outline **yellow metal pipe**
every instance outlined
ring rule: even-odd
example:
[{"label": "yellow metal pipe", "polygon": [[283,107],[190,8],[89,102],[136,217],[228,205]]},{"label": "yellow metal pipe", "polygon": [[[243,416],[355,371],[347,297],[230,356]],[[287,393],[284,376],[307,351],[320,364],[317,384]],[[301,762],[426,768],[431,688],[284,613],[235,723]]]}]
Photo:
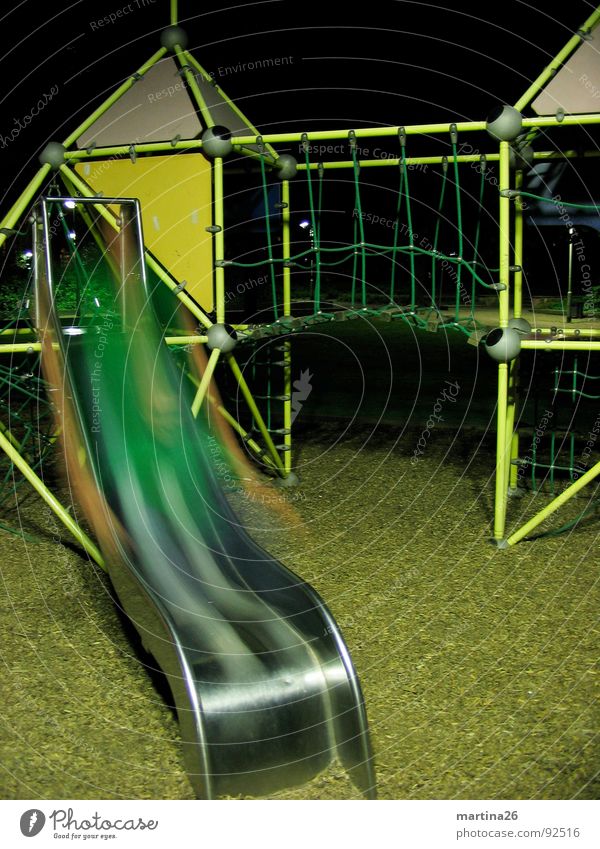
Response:
[{"label": "yellow metal pipe", "polygon": [[[510,291],[510,213],[511,207],[509,198],[500,195],[499,202],[499,283],[505,287],[498,295],[499,307],[499,327],[506,327],[509,319]],[[508,142],[500,142],[500,171],[499,178],[501,189],[510,189],[510,147]]]},{"label": "yellow metal pipe", "polygon": [[[292,471],[292,406],[291,402],[292,386],[291,342],[287,339],[284,343],[283,359],[285,364],[283,370],[284,394],[284,444],[285,448],[283,459],[286,475]],[[290,256],[291,244],[290,221],[291,216],[290,203],[290,188],[289,181],[285,180],[282,184],[282,192],[281,197],[283,206],[282,213],[282,242],[283,258],[287,260]],[[291,268],[284,264],[283,271],[283,315],[288,317],[291,313]]]},{"label": "yellow metal pipe", "polygon": [[193,95],[202,117],[202,122],[205,128],[213,127],[215,123],[199,88],[195,77],[188,62],[188,54],[179,45],[175,45],[174,52],[180,65],[187,84]]},{"label": "yellow metal pipe", "polygon": [[[208,397],[225,420],[241,437],[245,444],[270,467],[276,470],[275,466],[271,460],[265,453],[255,440],[249,437],[247,432],[241,425],[222,405],[218,403],[215,397],[209,390]],[[200,387],[200,382],[189,372],[185,371],[187,377],[196,387]]]},{"label": "yellow metal pipe", "polygon": [[567,126],[594,125],[600,123],[600,114],[589,114],[567,115],[561,120],[553,116],[541,116],[533,118],[524,118],[521,126],[525,129],[529,128],[560,127]]},{"label": "yellow metal pipe", "polygon": [[209,388],[210,382],[221,353],[220,349],[214,348],[211,353],[207,363],[206,368],[203,374],[191,407],[192,415],[196,418]]},{"label": "yellow metal pipe", "polygon": [[504,536],[506,513],[507,485],[506,475],[507,425],[508,372],[508,364],[501,363],[498,367],[497,431],[496,452],[495,508],[494,519],[494,538],[501,541]]},{"label": "yellow metal pipe", "polygon": [[[46,178],[51,169],[51,165],[43,165],[36,174],[18,199],[0,223],[0,228],[8,230],[14,229],[36,195]],[[8,238],[7,234],[0,232],[0,248]]]},{"label": "yellow metal pipe", "polygon": [[507,540],[508,545],[513,545],[523,539],[536,527],[575,495],[584,487],[600,474],[600,462],[598,462],[577,480],[572,484],[524,525],[510,536]]},{"label": "yellow metal pipe", "polygon": [[223,158],[216,157],[213,164],[214,218],[213,223],[217,229],[214,235],[214,261],[215,265],[214,276],[216,313],[217,323],[225,323],[225,268],[220,264],[224,259],[224,197],[223,174]]},{"label": "yellow metal pipe", "polygon": [[[514,231],[514,240],[513,263],[516,268],[522,269],[523,261],[523,226],[524,222],[523,211],[523,206],[521,197],[517,196],[515,200]],[[513,317],[520,318],[522,314],[522,285],[523,275],[522,270],[514,271],[513,280]],[[515,187],[518,191],[522,186],[523,180],[523,172],[519,170],[516,174]]]},{"label": "yellow metal pipe", "polygon": [[[192,299],[187,296],[184,291],[175,291],[174,293],[178,298],[206,329],[212,326],[212,322],[195,303]],[[146,263],[156,274],[172,291],[178,289],[179,284],[169,275],[146,248],[145,253]],[[87,184],[73,171],[67,165],[63,165],[60,170],[68,181],[79,191],[82,196],[92,198],[96,196]],[[99,212],[116,231],[118,229],[115,217],[105,205],[101,203],[99,197],[99,203],[94,205]]]},{"label": "yellow metal pipe", "polygon": [[570,351],[600,351],[600,341],[577,341],[563,340],[554,338],[550,340],[534,340],[524,339],[521,343],[521,349],[526,350],[548,350],[552,349]]},{"label": "yellow metal pipe", "polygon": [[[200,74],[204,79],[214,85],[215,90],[224,100],[235,113],[250,129],[256,136],[261,135],[253,124],[221,88],[219,85],[214,83],[214,81],[208,73],[189,51],[185,50],[185,56],[187,60]],[[278,157],[277,151],[268,144],[264,145],[274,158]]]},{"label": "yellow metal pipe", "polygon": [[166,48],[161,47],[157,52],[120,86],[81,124],[64,140],[63,145],[66,149],[72,144],[101,116],[124,94],[134,85],[140,75],[141,77],[160,60],[167,53]]},{"label": "yellow metal pipe", "polygon": [[178,0],[170,0],[170,22],[173,26],[178,24]]},{"label": "yellow metal pipe", "polygon": [[[561,326],[559,331],[560,335],[569,336],[593,337],[600,335],[600,329],[587,327],[585,327]],[[552,334],[556,332],[556,327],[554,330],[550,327],[534,327],[531,332],[535,333]]]},{"label": "yellow metal pipe", "polygon": [[103,558],[96,546],[72,518],[68,512],[61,504],[1,431],[0,432],[0,447],[48,505],[90,556],[101,568],[105,569]]},{"label": "yellow metal pipe", "polygon": [[556,71],[582,42],[581,35],[589,33],[600,19],[600,7],[598,7],[588,18],[577,33],[571,37],[562,49],[539,75],[515,104],[515,108],[520,111],[530,103],[552,77]]},{"label": "yellow metal pipe", "polygon": [[65,159],[69,161],[85,161],[116,156],[130,156],[133,150],[136,154],[157,153],[175,153],[182,150],[199,150],[203,147],[201,140],[182,140],[170,142],[158,142],[108,146],[95,148],[89,151],[85,150],[74,150],[65,152]]},{"label": "yellow metal pipe", "polygon": [[[361,167],[386,167],[393,166],[398,167],[402,161],[400,158],[386,158],[382,159],[359,160],[357,164]],[[322,163],[316,162],[310,163],[308,167],[311,170],[316,170],[320,167],[327,169],[340,169],[353,168],[355,163],[351,160],[343,160]],[[408,157],[405,159],[407,165],[442,164],[447,158],[447,156],[438,156]],[[481,154],[471,155],[465,155],[456,156],[456,161],[460,163],[481,163]],[[498,161],[500,157],[498,153],[486,154],[486,161]],[[307,171],[306,163],[298,163],[298,170]]]},{"label": "yellow metal pipe", "polygon": [[515,436],[514,427],[516,410],[518,387],[518,359],[510,363],[508,369],[508,387],[505,436],[506,442],[504,452],[506,465],[504,474],[506,486],[510,487],[511,473],[515,466],[512,465],[512,460],[517,458],[513,455],[513,450],[518,447],[518,436],[515,444]]},{"label": "yellow metal pipe", "polygon": [[[42,345],[38,342],[31,342],[29,343],[14,343],[0,344],[0,354],[7,353],[30,353],[42,351]],[[53,343],[53,348],[58,349],[58,343]]]},{"label": "yellow metal pipe", "polygon": [[186,345],[206,343],[208,338],[207,336],[194,335],[192,336],[167,336],[163,339],[167,345]]},{"label": "yellow metal pipe", "polygon": [[[450,128],[450,123],[432,123],[428,124],[409,125],[402,127],[407,135],[424,135],[435,134],[448,135]],[[374,138],[397,137],[401,126],[393,127],[367,128],[353,130],[356,138]],[[312,131],[306,133],[306,141],[347,140],[350,129],[343,130],[334,130]],[[261,134],[264,143],[301,143],[304,139],[305,134],[300,132],[292,133],[271,133]],[[456,122],[456,128],[458,132],[474,132],[486,130],[486,121],[478,121],[476,122]],[[236,136],[235,140],[237,144],[247,145],[256,144],[256,136]]]},{"label": "yellow metal pipe", "polygon": [[229,353],[226,358],[258,427],[279,471],[285,475],[285,468],[283,464],[269,432],[238,364],[233,354]]}]

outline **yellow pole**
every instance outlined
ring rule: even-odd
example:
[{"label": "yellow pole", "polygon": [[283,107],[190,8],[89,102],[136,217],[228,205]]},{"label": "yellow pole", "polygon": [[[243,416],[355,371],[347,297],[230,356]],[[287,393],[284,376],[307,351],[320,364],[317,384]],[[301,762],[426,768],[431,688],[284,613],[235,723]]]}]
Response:
[{"label": "yellow pole", "polygon": [[111,95],[81,124],[63,141],[63,145],[66,149],[72,144],[102,115],[125,93],[134,85],[140,75],[141,77],[162,58],[167,53],[166,48],[161,47],[156,53],[131,76]]},{"label": "yellow pole", "polygon": [[[340,160],[342,161],[325,162],[323,163],[317,162],[309,163],[308,167],[305,163],[299,163],[297,167],[298,171],[314,170],[318,170],[321,166],[325,169],[342,169],[355,167],[355,163],[351,160]],[[357,164],[360,168],[371,167],[388,167],[393,166],[398,167],[403,161],[398,158],[387,158],[383,159],[359,160]],[[416,166],[420,165],[441,164],[447,159],[447,155],[438,156],[407,157],[405,160],[406,164]],[[456,156],[457,163],[481,163],[481,154],[471,155],[466,154]],[[499,161],[499,153],[486,154],[486,161]],[[454,163],[454,156],[452,160]]]},{"label": "yellow pole", "polygon": [[48,164],[41,167],[19,198],[0,223],[0,248],[4,243],[9,235],[3,232],[3,230],[11,230],[15,227],[42,185],[51,168]]},{"label": "yellow pole", "polygon": [[178,25],[178,0],[170,0],[170,19],[171,25]]},{"label": "yellow pole", "polygon": [[214,235],[214,256],[215,270],[214,274],[215,286],[216,318],[217,323],[225,323],[225,270],[222,264],[224,257],[224,198],[223,175],[223,159],[216,156],[213,167],[214,193],[214,224],[217,229]]},{"label": "yellow pole", "polygon": [[[63,165],[60,170],[67,180],[79,191],[82,196],[92,198],[96,196],[87,184],[73,171],[67,165]],[[177,290],[179,285],[161,266],[146,248],[145,253],[146,263],[171,290]],[[199,321],[206,328],[212,327],[212,322],[192,300],[182,291],[173,291],[178,298]],[[94,206],[110,225],[116,230],[117,226],[115,217],[105,205],[101,203],[101,198]]]},{"label": "yellow pole", "polygon": [[598,462],[580,478],[572,484],[530,520],[517,531],[510,536],[507,540],[508,545],[513,545],[521,540],[525,537],[537,526],[569,500],[586,485],[600,474],[600,462]]},{"label": "yellow pole", "polygon": [[[510,490],[516,490],[518,486],[518,468],[516,464],[519,454],[519,435],[518,430],[514,430],[514,426],[517,398],[519,386],[519,364],[518,360],[511,363],[509,382],[509,420],[506,427],[512,433],[511,448],[508,457],[508,469],[507,473]],[[523,275],[522,271],[523,257],[523,206],[521,197],[517,196],[515,200],[513,262],[515,269],[513,276],[513,316],[519,319],[522,315],[522,283]],[[520,189],[523,183],[523,170],[517,170],[515,180],[515,189]]]},{"label": "yellow pole", "polygon": [[[507,477],[507,454],[509,458],[512,435],[507,429],[509,423],[508,396],[509,366],[502,362],[498,368],[496,471],[494,528],[494,539],[501,540],[504,536],[508,482]],[[501,194],[499,200],[499,282],[504,288],[499,293],[499,327],[506,327],[509,319],[510,245],[510,200]],[[500,189],[509,188],[510,178],[509,144],[501,141],[500,146]]]},{"label": "yellow pole", "polygon": [[571,37],[571,38],[556,56],[529,87],[521,97],[515,104],[515,108],[520,111],[530,103],[552,77],[556,71],[566,60],[569,56],[582,42],[582,36],[589,33],[600,19],[600,7],[598,7],[588,18],[577,33]]},{"label": "yellow pole", "polygon": [[155,153],[171,153],[183,150],[200,150],[202,146],[201,140],[195,139],[191,140],[184,140],[164,142],[156,142],[98,147],[91,150],[74,150],[65,152],[66,161],[79,160],[88,160],[102,159],[114,156],[129,156],[133,150],[136,154]]},{"label": "yellow pole", "polygon": [[215,123],[199,88],[195,76],[188,63],[187,58],[188,54],[177,44],[174,49],[175,54],[178,60],[186,82],[195,99],[202,116],[202,122],[205,128],[213,127]]},{"label": "yellow pole", "polygon": [[214,348],[211,353],[206,368],[202,377],[192,404],[192,415],[196,418],[209,388],[210,383],[221,352],[219,348]]},{"label": "yellow pole", "polygon": [[[284,443],[285,449],[283,458],[286,475],[292,471],[292,406],[291,402],[292,384],[291,341],[287,339],[284,343],[284,355],[283,359],[285,364],[283,369],[284,383]],[[285,180],[282,184],[282,247],[284,260],[289,259],[291,250],[290,223],[291,214],[290,205],[290,190],[289,181]],[[283,272],[283,308],[284,316],[291,316],[291,268],[284,263]]]},{"label": "yellow pole", "polygon": [[279,471],[285,476],[285,468],[283,464],[269,432],[238,364],[233,354],[229,353],[226,358],[258,427],[272,456]]},{"label": "yellow pole", "polygon": [[[211,83],[216,91],[249,129],[258,136],[260,133],[239,108],[220,87],[211,77],[193,55],[186,50],[183,52],[188,63],[194,67],[206,81]],[[272,156],[276,159],[278,155],[277,151],[267,144],[265,146]]]},{"label": "yellow pole", "polygon": [[[218,403],[214,396],[209,389],[208,397],[225,420],[239,435],[247,446],[268,465],[276,471],[277,470],[274,464],[257,442],[253,439],[249,437],[248,433],[240,424],[222,405]],[[198,388],[201,384],[193,375],[186,371],[187,378]]]},{"label": "yellow pole", "polygon": [[[414,125],[373,128],[364,128],[353,130],[356,138],[381,138],[392,137],[397,138],[401,128],[408,135],[428,135],[433,134],[448,135],[450,123],[431,123]],[[305,140],[309,142],[316,141],[341,140],[348,141],[349,129],[286,133],[268,133],[260,134],[264,143],[301,143]],[[473,121],[471,122],[459,122],[455,124],[457,132],[471,132],[486,131],[486,121]],[[249,145],[256,144],[256,135],[236,136],[236,143],[242,145]]]},{"label": "yellow pole", "polygon": [[78,541],[97,564],[103,569],[105,568],[103,559],[96,545],[92,542],[51,492],[0,430],[0,447],[19,470],[53,511],[65,526]]},{"label": "yellow pole", "polygon": [[546,340],[523,340],[521,343],[521,350],[545,350],[586,351],[600,351],[600,342],[596,341],[581,341],[552,339]]}]

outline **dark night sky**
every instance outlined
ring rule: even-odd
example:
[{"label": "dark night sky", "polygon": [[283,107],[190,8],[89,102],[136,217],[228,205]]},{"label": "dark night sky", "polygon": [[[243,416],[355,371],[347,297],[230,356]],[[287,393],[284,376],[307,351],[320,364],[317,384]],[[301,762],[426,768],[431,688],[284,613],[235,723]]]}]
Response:
[{"label": "dark night sky", "polygon": [[[521,0],[507,0],[491,10],[484,4],[440,0],[439,4],[404,0],[377,0],[351,8],[348,4],[269,0],[238,6],[220,1],[203,4],[181,1],[179,15],[190,36],[190,46],[207,69],[218,73],[218,80],[261,130],[322,128],[412,123],[425,120],[481,119],[498,99],[512,102],[591,12],[594,4],[575,0],[560,7],[561,20]],[[35,172],[37,151],[50,139],[61,139],[104,97],[157,48],[160,30],[169,22],[168,0],[108,0],[96,5],[84,0],[41,5],[35,0],[24,0],[0,18],[4,48],[2,58],[2,109],[0,113],[0,152],[3,168],[2,195],[11,195]],[[40,117],[20,132],[15,142],[3,144],[16,122],[53,86],[59,88]],[[251,71],[236,71],[234,66],[271,57],[290,57],[288,65]],[[113,24],[99,26],[99,16],[123,12]]]}]

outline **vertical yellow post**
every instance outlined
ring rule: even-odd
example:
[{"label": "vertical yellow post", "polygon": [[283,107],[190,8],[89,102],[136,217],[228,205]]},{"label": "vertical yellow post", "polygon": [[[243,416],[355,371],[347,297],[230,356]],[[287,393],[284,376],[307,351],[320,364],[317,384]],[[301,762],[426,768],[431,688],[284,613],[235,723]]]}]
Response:
[{"label": "vertical yellow post", "polygon": [[[522,286],[523,274],[522,270],[523,258],[523,228],[524,220],[522,199],[517,195],[515,202],[514,227],[514,243],[513,260],[515,268],[513,279],[513,316],[519,319],[522,315]],[[509,383],[509,409],[511,418],[507,426],[512,434],[508,473],[509,490],[514,491],[518,486],[518,467],[515,461],[519,458],[519,432],[514,430],[515,410],[519,388],[519,365],[518,360],[511,364]],[[521,188],[523,183],[523,172],[519,169],[516,173],[515,186],[517,190]]]},{"label": "vertical yellow post", "polygon": [[[512,438],[512,432],[507,432],[508,416],[508,395],[509,365],[501,362],[498,367],[497,426],[495,501],[494,526],[494,539],[499,541],[504,538],[508,481],[507,476],[507,453],[509,457]],[[499,293],[499,326],[505,328],[508,324],[509,314],[510,270],[510,199],[501,194],[499,201],[499,282],[503,288]],[[509,142],[500,142],[500,186],[501,190],[510,188]]]},{"label": "vertical yellow post", "polygon": [[[290,473],[292,468],[292,437],[291,433],[292,423],[292,405],[291,401],[292,387],[291,340],[284,343],[284,402],[284,444],[285,448],[283,457],[286,475]],[[291,250],[290,229],[290,200],[289,181],[285,180],[282,184],[282,247],[284,260],[289,259]],[[284,316],[289,316],[291,312],[291,268],[284,262],[283,271],[283,308]]]},{"label": "vertical yellow post", "polygon": [[224,197],[223,174],[223,159],[218,157],[214,161],[213,171],[214,189],[214,224],[217,229],[214,236],[215,287],[216,317],[217,323],[225,323],[225,270],[222,264],[224,260]]}]

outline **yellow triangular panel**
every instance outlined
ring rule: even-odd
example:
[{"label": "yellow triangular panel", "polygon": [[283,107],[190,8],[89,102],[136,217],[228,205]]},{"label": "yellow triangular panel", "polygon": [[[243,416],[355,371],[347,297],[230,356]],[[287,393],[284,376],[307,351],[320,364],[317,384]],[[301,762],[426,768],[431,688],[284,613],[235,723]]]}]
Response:
[{"label": "yellow triangular panel", "polygon": [[213,310],[213,274],[212,239],[206,228],[212,224],[211,191],[211,164],[199,154],[141,157],[135,163],[128,159],[115,159],[76,164],[76,170],[95,192],[102,192],[105,197],[132,197],[140,199],[145,245],[179,282],[186,281],[185,291],[208,313]]}]

